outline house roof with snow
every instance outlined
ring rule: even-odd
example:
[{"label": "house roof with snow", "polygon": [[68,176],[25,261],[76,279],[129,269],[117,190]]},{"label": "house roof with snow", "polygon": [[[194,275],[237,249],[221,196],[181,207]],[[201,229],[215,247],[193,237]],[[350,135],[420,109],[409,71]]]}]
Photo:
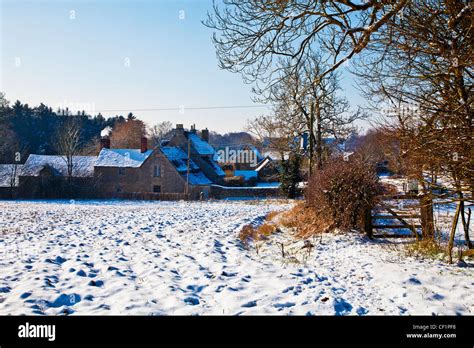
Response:
[{"label": "house roof with snow", "polygon": [[213,147],[207,142],[201,139],[196,133],[192,132],[186,132],[187,138],[190,140],[193,147],[198,153],[200,155],[214,155],[215,151]]},{"label": "house roof with snow", "polygon": [[[167,158],[174,166],[180,175],[185,179],[187,178],[188,171],[188,156],[181,148],[177,147],[172,147],[164,146],[160,148],[164,154]],[[190,159],[189,162],[189,183],[192,185],[209,185],[213,183],[202,171],[199,166],[196,165],[195,162]]]},{"label": "house roof with snow", "polygon": [[148,150],[142,153],[140,149],[113,149],[103,148],[100,152],[97,159],[95,166],[100,167],[127,167],[136,168],[140,167],[151,154],[154,150]]},{"label": "house roof with snow", "polygon": [[[66,158],[63,156],[41,155],[31,154],[23,166],[21,176],[38,176],[43,169],[50,168],[55,176],[67,176],[68,172]],[[94,173],[94,166],[98,157],[92,156],[72,156],[72,162],[73,166],[72,173],[72,177],[92,177]]]},{"label": "house roof with snow", "polygon": [[10,187],[14,186],[18,186],[19,181],[19,177],[22,171],[23,165],[11,164],[0,164],[0,187]]},{"label": "house roof with snow", "polygon": [[212,168],[217,176],[225,177],[225,173],[224,171],[221,167],[214,159],[210,158],[209,159],[205,159],[205,160]]},{"label": "house roof with snow", "polygon": [[[182,149],[178,147],[162,147],[161,149],[170,162],[173,164],[178,172],[187,171],[187,163],[188,157],[186,153]],[[190,170],[199,170],[199,167],[190,159]]]}]

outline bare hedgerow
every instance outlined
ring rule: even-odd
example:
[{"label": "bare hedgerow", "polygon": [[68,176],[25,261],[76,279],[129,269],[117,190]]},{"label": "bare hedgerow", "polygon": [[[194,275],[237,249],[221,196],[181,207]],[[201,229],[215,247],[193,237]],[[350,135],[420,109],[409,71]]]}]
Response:
[{"label": "bare hedgerow", "polygon": [[363,227],[363,219],[365,211],[373,207],[376,200],[376,196],[382,192],[382,187],[372,166],[360,160],[345,161],[341,160],[335,160],[327,164],[325,168],[313,174],[309,181],[305,193],[306,205],[313,210],[322,219],[329,223],[331,230],[336,228],[347,230]]}]

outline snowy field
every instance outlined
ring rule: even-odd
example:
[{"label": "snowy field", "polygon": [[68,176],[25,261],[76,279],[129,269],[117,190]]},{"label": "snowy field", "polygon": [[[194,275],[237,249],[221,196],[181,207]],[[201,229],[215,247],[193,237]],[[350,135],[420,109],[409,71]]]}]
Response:
[{"label": "snowy field", "polygon": [[[250,223],[258,224],[269,211],[289,209],[289,205],[276,202],[243,202],[0,202],[0,314],[89,314],[98,315],[117,314],[168,315],[179,314],[286,314],[343,315],[474,314],[474,268],[453,266],[437,261],[424,261],[408,259],[382,241],[370,242],[360,235],[326,235],[311,240],[315,247],[311,254],[307,253],[302,241],[296,242],[287,234],[277,233],[261,246],[258,256],[254,247],[245,249],[238,240],[238,233],[242,225]],[[291,256],[283,258],[280,249],[280,241]]]}]

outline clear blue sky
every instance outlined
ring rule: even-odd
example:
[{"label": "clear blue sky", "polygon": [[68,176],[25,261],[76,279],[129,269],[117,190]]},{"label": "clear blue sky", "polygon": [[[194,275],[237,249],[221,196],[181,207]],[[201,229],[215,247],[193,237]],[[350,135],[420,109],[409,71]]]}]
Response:
[{"label": "clear blue sky", "polygon": [[[218,69],[214,46],[211,41],[212,31],[201,24],[212,4],[212,0],[84,0],[80,1],[38,0],[0,0],[1,40],[0,90],[5,92],[7,99],[13,102],[18,99],[31,105],[37,105],[41,102],[53,107],[68,106],[72,109],[80,108],[95,113],[105,110],[130,110],[150,125],[167,119],[173,123],[184,123],[186,127],[193,123],[198,127],[222,132],[243,130],[246,120],[269,111],[264,108],[203,110],[186,110],[187,107],[234,105],[252,105],[250,86],[243,83],[242,76]],[[363,102],[351,86],[351,77],[345,76],[343,83],[346,94],[354,106]],[[176,108],[184,105],[184,113],[177,110],[167,111],[141,111],[137,109]],[[128,112],[103,111],[105,117]]]}]

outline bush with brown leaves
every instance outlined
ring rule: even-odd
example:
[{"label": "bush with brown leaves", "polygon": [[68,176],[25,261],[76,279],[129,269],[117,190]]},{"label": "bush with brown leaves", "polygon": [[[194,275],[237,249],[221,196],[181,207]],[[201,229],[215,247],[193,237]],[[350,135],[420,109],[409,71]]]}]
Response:
[{"label": "bush with brown leaves", "polygon": [[239,238],[242,243],[247,247],[251,242],[255,242],[266,239],[268,237],[272,234],[279,230],[276,225],[272,223],[265,223],[257,227],[255,227],[249,224],[243,226],[239,234]]},{"label": "bush with brown leaves", "polygon": [[345,161],[341,159],[327,164],[323,170],[318,171],[312,175],[308,183],[305,193],[306,205],[313,210],[320,219],[325,220],[331,230],[336,228],[347,230],[363,227],[363,217],[366,209],[371,209],[374,205],[376,200],[376,196],[382,192],[382,187],[378,180],[373,167],[361,161],[356,160],[352,161]]}]

